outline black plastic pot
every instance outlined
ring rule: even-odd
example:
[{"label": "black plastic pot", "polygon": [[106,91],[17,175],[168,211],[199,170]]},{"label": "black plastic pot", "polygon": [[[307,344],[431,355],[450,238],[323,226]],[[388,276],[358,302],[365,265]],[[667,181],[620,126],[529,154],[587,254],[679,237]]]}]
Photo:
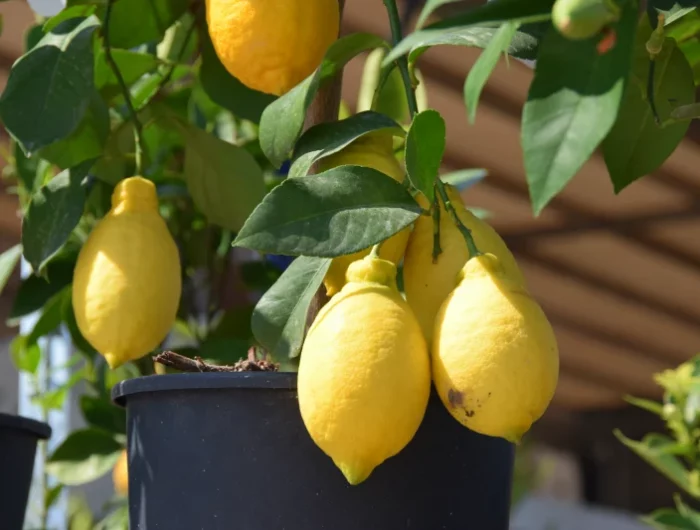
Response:
[{"label": "black plastic pot", "polygon": [[22,530],[32,479],[37,444],[40,439],[49,439],[52,430],[48,424],[19,416],[0,413],[0,527],[4,530]]},{"label": "black plastic pot", "polygon": [[114,388],[112,398],[127,409],[129,466],[129,505],[131,530],[405,530],[507,530],[514,450],[512,445],[503,440],[474,434],[454,421],[433,394],[423,425],[410,444],[399,454],[378,467],[365,483],[350,487],[328,457],[315,446],[306,431],[298,409],[295,374],[255,373],[158,375],[124,381]]}]

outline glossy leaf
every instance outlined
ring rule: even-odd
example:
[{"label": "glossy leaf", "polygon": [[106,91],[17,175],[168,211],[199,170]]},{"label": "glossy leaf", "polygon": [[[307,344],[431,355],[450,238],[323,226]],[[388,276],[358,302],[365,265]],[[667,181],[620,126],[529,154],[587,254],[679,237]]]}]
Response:
[{"label": "glossy leaf", "polygon": [[508,48],[516,33],[518,27],[518,23],[506,22],[499,27],[476,62],[470,70],[465,82],[464,89],[464,98],[468,113],[470,123],[474,123],[479,100],[482,91],[491,74],[501,58],[503,53],[507,52]]},{"label": "glossy leaf", "polygon": [[445,150],[446,140],[446,128],[444,120],[438,112],[433,110],[426,110],[415,116],[407,135],[405,150],[405,162],[408,175],[412,185],[420,191],[432,202],[434,195],[434,186]]},{"label": "glossy leaf", "polygon": [[253,156],[245,149],[226,142],[197,127],[189,125],[180,125],[186,144],[184,171],[188,189],[196,205],[206,216],[210,222],[237,232],[243,225],[244,221],[263,197],[266,191],[261,170]]},{"label": "glossy leaf", "polygon": [[331,261],[330,259],[301,256],[295,259],[271,288],[266,291],[256,306],[251,319],[252,330],[255,337],[274,359],[281,360],[298,356],[302,345],[309,306],[315,294],[322,283]]},{"label": "glossy leaf", "polygon": [[32,313],[43,307],[48,300],[72,282],[73,272],[75,266],[76,256],[52,260],[47,265],[45,271],[45,278],[34,275],[28,277],[22,281],[10,311],[9,317],[11,321]]},{"label": "glossy leaf", "polygon": [[87,4],[76,5],[65,8],[59,13],[47,20],[42,27],[43,32],[47,33],[51,31],[64,21],[73,18],[85,18],[95,13],[96,7],[95,5]]},{"label": "glossy leaf", "polygon": [[199,74],[202,87],[211,100],[240,118],[249,120],[255,123],[259,123],[263,112],[267,106],[276,100],[274,96],[250,89],[229,73],[220,61],[215,52],[207,32],[200,32],[201,42],[201,63]]},{"label": "glossy leaf", "polygon": [[6,128],[22,145],[25,151],[31,152],[66,137],[77,128],[86,110],[93,87],[93,34],[99,23],[95,16],[84,19],[70,19],[63,22],[43,38],[36,46],[13,65],[7,85],[0,99],[0,114]]},{"label": "glossy leaf", "polygon": [[384,40],[374,34],[356,33],[338,39],[329,48],[319,69],[290,91],[276,100],[266,108],[262,115],[259,134],[261,147],[266,156],[275,167],[279,167],[290,156],[295,143],[301,134],[307,110],[320,86],[338,73],[350,59],[365,51],[387,45]]},{"label": "glossy leaf", "polygon": [[24,255],[36,273],[41,273],[46,264],[66,242],[72,231],[77,225],[83,213],[85,198],[84,180],[93,161],[89,161],[72,169],[64,171],[52,179],[33,196],[22,225],[22,242]]},{"label": "glossy leaf", "polygon": [[49,460],[46,467],[47,472],[66,485],[75,486],[93,481],[110,471],[116,463],[123,448],[121,444],[115,440],[112,434],[98,429],[86,429],[72,432],[65,441],[54,451]]},{"label": "glossy leaf", "polygon": [[559,193],[590,157],[612,127],[617,115],[631,63],[636,27],[636,6],[628,2],[619,21],[614,28],[617,34],[617,43],[613,49],[602,55],[598,53],[596,39],[575,41],[564,38],[556,29],[551,28],[540,49],[536,71],[523,112],[521,139],[524,154],[526,174],[534,213],[538,214],[555,195]]},{"label": "glossy leaf", "polygon": [[[121,49],[113,49],[111,53],[114,60],[117,65],[125,83],[130,86],[137,82],[142,76],[155,70],[161,63],[154,55],[146,53],[139,53],[134,51]],[[114,72],[107,62],[104,50],[100,50],[95,59],[95,86],[106,100],[109,101],[122,94],[118,81]]]},{"label": "glossy leaf", "polygon": [[[129,49],[145,43],[160,41],[168,28],[184,14],[189,5],[189,0],[120,0],[114,3],[110,20],[110,40],[113,47]],[[102,19],[105,11],[103,7],[99,10]]]},{"label": "glossy leaf", "polygon": [[412,223],[419,216],[420,208],[402,185],[384,174],[371,168],[356,166],[342,166],[319,174],[301,178],[287,179],[268,194],[247,220],[234,242],[235,246],[245,247],[267,253],[329,257],[353,253],[371,246],[389,237]]},{"label": "glossy leaf", "polygon": [[126,434],[126,410],[114,404],[106,398],[101,398],[84,394],[80,396],[80,407],[84,417],[88,424],[94,427],[110,432],[121,434]]},{"label": "glossy leaf", "polygon": [[0,292],[1,294],[18,263],[22,253],[22,248],[20,244],[18,244],[4,251],[0,256]]},{"label": "glossy leaf", "polygon": [[[682,140],[690,124],[689,120],[663,126],[657,123],[648,100],[647,85],[650,63],[645,44],[652,31],[646,19],[642,19],[643,26],[639,29],[632,71],[615,124],[602,145],[604,157],[615,191],[619,192],[634,181],[658,169],[671,154]],[[656,59],[654,73],[654,102],[661,121],[668,119],[674,107],[694,103],[695,91],[693,72],[684,55],[678,48],[673,39],[667,38],[664,42],[662,52]]]},{"label": "glossy leaf", "polygon": [[289,177],[297,177],[306,175],[314,163],[324,157],[328,156],[341,150],[355,140],[371,132],[381,131],[398,136],[406,135],[403,129],[393,120],[385,115],[370,111],[366,111],[337,122],[324,123],[314,126],[304,133],[295,146],[294,159],[289,171]]}]

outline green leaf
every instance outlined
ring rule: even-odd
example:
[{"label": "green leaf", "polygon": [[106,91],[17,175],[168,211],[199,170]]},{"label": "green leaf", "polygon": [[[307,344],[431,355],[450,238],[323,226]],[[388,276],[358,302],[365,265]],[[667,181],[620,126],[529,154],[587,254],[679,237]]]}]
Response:
[{"label": "green leaf", "polygon": [[255,123],[259,123],[264,109],[276,99],[274,96],[253,90],[247,87],[229,73],[220,61],[215,52],[207,32],[203,30],[200,34],[201,42],[201,64],[199,74],[202,87],[211,100],[240,118],[249,120]]},{"label": "green leaf", "polygon": [[545,206],[569,181],[589,158],[610,130],[617,116],[631,62],[636,26],[636,6],[631,2],[626,4],[621,19],[614,27],[617,34],[617,43],[611,51],[602,55],[597,52],[595,39],[575,41],[565,38],[554,28],[550,29],[541,47],[535,74],[523,112],[521,138],[524,154],[526,174],[534,213],[539,214]]},{"label": "green leaf", "polygon": [[440,180],[455,187],[460,191],[464,191],[484,179],[487,175],[487,170],[480,168],[476,168],[472,169],[468,169],[455,171],[442,176]]},{"label": "green leaf", "polygon": [[9,317],[11,321],[32,313],[43,307],[48,300],[72,282],[73,272],[77,256],[69,256],[55,259],[48,263],[45,270],[45,278],[32,275],[22,281],[12,306]]},{"label": "green leaf", "polygon": [[83,183],[92,164],[91,160],[71,169],[63,171],[46,184],[33,196],[22,225],[22,241],[24,256],[31,265],[36,274],[40,274],[48,261],[56,254],[65,243],[82,216],[85,202],[85,189]]},{"label": "green leaf", "polygon": [[330,259],[301,256],[294,260],[272,287],[267,290],[254,309],[251,320],[252,329],[255,337],[274,359],[280,360],[297,357],[301,349],[309,306],[316,292],[323,281],[331,261]]},{"label": "green leaf", "polygon": [[1,294],[18,263],[22,253],[22,248],[20,244],[18,244],[4,251],[0,256],[0,292]]},{"label": "green leaf", "polygon": [[364,51],[385,46],[386,42],[378,36],[365,33],[355,33],[338,39],[329,48],[319,69],[290,91],[273,102],[264,110],[260,123],[260,143],[264,153],[275,167],[279,167],[290,155],[296,141],[301,134],[307,110],[320,86],[340,72],[348,61]]},{"label": "green leaf", "polygon": [[72,373],[72,374],[67,382],[59,387],[34,396],[31,399],[32,403],[41,407],[46,411],[62,409],[64,405],[70,389],[85,378],[86,371],[84,367]]},{"label": "green leaf", "polygon": [[262,172],[254,158],[247,150],[224,141],[201,129],[189,124],[177,123],[185,139],[185,154],[184,173],[189,191],[196,206],[203,212],[210,222],[236,232],[242,227],[245,220],[264,196],[265,190]]},{"label": "green leaf", "polygon": [[405,162],[408,175],[412,184],[432,202],[434,195],[434,186],[445,150],[446,134],[446,128],[444,120],[438,112],[433,110],[426,110],[416,115],[408,132],[405,148]]},{"label": "green leaf", "polygon": [[624,400],[633,405],[648,411],[654,414],[661,416],[663,412],[663,404],[653,401],[634,397],[626,396]]},{"label": "green leaf", "polygon": [[41,314],[27,338],[27,346],[31,346],[37,343],[39,338],[49,334],[58,328],[62,322],[63,318],[63,307],[64,301],[69,292],[70,288],[67,288],[52,297],[44,306]]},{"label": "green leaf", "polygon": [[678,512],[694,524],[696,530],[700,530],[700,512],[693,509],[689,506],[683,502],[682,497],[678,494],[674,495],[674,499]]},{"label": "green leaf", "polygon": [[76,18],[85,18],[95,13],[96,5],[85,4],[83,5],[77,5],[65,8],[61,12],[47,20],[42,27],[43,32],[46,33],[50,32],[60,24],[66,20]]},{"label": "green leaf", "polygon": [[316,161],[339,151],[357,139],[371,132],[382,131],[398,136],[404,136],[405,132],[395,121],[385,115],[370,111],[365,111],[338,122],[322,123],[311,128],[303,134],[296,145],[292,164],[289,171],[289,177],[296,177],[305,176]]},{"label": "green leaf", "polygon": [[[110,52],[127,86],[131,86],[135,83],[144,75],[155,70],[161,63],[155,56],[147,53],[140,53],[128,50],[114,49]],[[113,70],[107,62],[104,50],[100,50],[95,59],[95,86],[106,100],[110,101],[122,94],[121,88]]]},{"label": "green leaf", "polygon": [[672,24],[694,10],[700,3],[699,1],[695,0],[649,0],[647,3],[647,10],[654,10],[658,13],[663,14],[666,18],[664,24],[668,26],[668,25]]},{"label": "green leaf", "polygon": [[80,407],[84,417],[90,426],[114,433],[121,434],[126,434],[126,411],[121,407],[114,405],[107,397],[96,397],[84,394],[80,398]]},{"label": "green leaf", "polygon": [[[373,111],[383,114],[400,123],[410,122],[406,93],[400,71],[394,63],[384,68],[380,65],[388,51],[385,47],[373,49],[365,60],[361,82],[357,98],[356,112]],[[383,79],[382,87],[378,86]]]},{"label": "green leaf", "polygon": [[85,355],[88,359],[93,360],[97,354],[97,352],[83,336],[78,327],[72,303],[72,294],[69,289],[65,298],[64,297],[63,312],[63,320],[69,332],[71,339],[71,344],[81,353]]},{"label": "green leaf", "polygon": [[66,485],[73,486],[81,485],[95,480],[111,470],[116,463],[123,449],[122,445],[114,439],[113,434],[97,429],[91,428],[73,432],[68,437],[54,452],[51,456],[46,467],[47,472]]},{"label": "green leaf", "polygon": [[425,23],[430,15],[437,9],[441,6],[450,3],[456,2],[458,0],[426,0],[425,5],[422,10],[416,23],[416,28],[422,27]]},{"label": "green leaf", "polygon": [[[650,66],[649,56],[645,44],[651,34],[651,28],[644,17],[638,33],[633,66],[621,106],[614,126],[602,144],[604,157],[616,194],[637,179],[658,169],[671,154],[682,140],[690,124],[689,120],[663,126],[656,123],[647,94],[647,82]],[[662,51],[655,61],[654,82],[654,102],[662,122],[669,118],[674,107],[694,103],[695,91],[693,72],[684,55],[677,47],[673,39],[666,38]]]},{"label": "green leaf", "polygon": [[479,99],[484,86],[497,64],[503,53],[506,52],[517,31],[518,24],[513,22],[506,22],[500,26],[476,62],[470,70],[465,82],[464,89],[464,96],[465,102],[468,112],[470,123],[474,123]]},{"label": "green leaf", "polygon": [[35,374],[41,358],[41,349],[36,343],[29,345],[26,336],[19,335],[10,343],[10,355],[17,370],[31,374]]},{"label": "green leaf", "polygon": [[92,529],[90,530],[128,530],[129,526],[129,507],[127,502],[119,506],[109,514]]},{"label": "green leaf", "polygon": [[7,85],[0,99],[0,114],[6,128],[22,145],[25,152],[31,152],[68,136],[77,128],[87,108],[93,85],[93,49],[92,36],[99,23],[96,17],[92,16],[85,19],[70,19],[63,22],[42,38],[36,46],[13,65]]},{"label": "green leaf", "polygon": [[46,495],[45,502],[45,508],[47,509],[53,506],[58,499],[63,490],[64,486],[63,484],[57,484],[49,489]]},{"label": "green leaf", "polygon": [[412,223],[420,214],[420,207],[402,185],[384,174],[371,168],[347,165],[303,178],[287,179],[268,194],[247,220],[234,242],[234,246],[246,247],[266,253],[328,257],[354,253],[386,239]]},{"label": "green leaf", "polygon": [[[428,47],[441,44],[462,44],[458,42],[460,32],[474,26],[494,25],[510,21],[524,23],[540,21],[550,16],[551,11],[554,0],[495,0],[470,10],[465,13],[448,18],[431,25],[425,29],[414,32],[398,43],[384,60],[384,65],[391,63],[401,56],[410,52],[409,60],[413,62]],[[466,31],[463,38],[475,42],[479,42]],[[470,43],[465,45],[478,45]]]},{"label": "green leaf", "polygon": [[93,530],[94,518],[90,507],[87,502],[82,496],[74,495],[69,497],[68,508],[68,530]]},{"label": "green leaf", "polygon": [[27,157],[17,142],[13,142],[13,152],[15,159],[15,166],[18,179],[26,192],[31,195],[42,181],[48,164],[37,157]]},{"label": "green leaf", "polygon": [[97,158],[102,154],[110,129],[110,123],[109,110],[97,91],[93,91],[89,99],[89,105],[77,129],[72,132],[68,137],[51,144],[39,150],[36,155],[63,169],[73,167],[87,160]]},{"label": "green leaf", "polygon": [[682,515],[675,510],[668,508],[662,508],[664,509],[659,509],[647,516],[642,517],[641,520],[659,530],[700,530],[700,526],[696,526],[693,522]]},{"label": "green leaf", "polygon": [[[110,37],[111,45],[116,48],[133,48],[142,44],[161,40],[167,29],[183,15],[189,6],[189,0],[120,0],[114,3],[110,19]],[[100,15],[103,20],[105,8],[100,8]]]}]

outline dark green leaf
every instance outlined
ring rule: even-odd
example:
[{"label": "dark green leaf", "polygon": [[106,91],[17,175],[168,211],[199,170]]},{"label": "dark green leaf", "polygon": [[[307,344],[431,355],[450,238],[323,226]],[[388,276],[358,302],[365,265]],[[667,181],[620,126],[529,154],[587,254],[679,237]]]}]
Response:
[{"label": "dark green leaf", "polygon": [[62,322],[63,318],[63,307],[65,299],[69,295],[70,288],[66,288],[52,297],[44,306],[41,314],[34,326],[31,332],[27,338],[27,346],[31,346],[37,343],[39,338],[49,334],[58,328]]},{"label": "dark green leaf", "polygon": [[244,85],[227,71],[220,61],[213,48],[207,32],[204,31],[200,33],[202,50],[201,55],[200,78],[203,89],[214,102],[233,113],[237,117],[259,123],[264,109],[276,99],[274,96],[253,90]]},{"label": "dark green leaf", "polygon": [[47,509],[54,505],[59,498],[64,486],[63,484],[57,484],[49,489],[46,495],[45,502],[45,508]]},{"label": "dark green leaf", "polygon": [[10,312],[9,319],[14,320],[38,310],[52,297],[72,282],[73,270],[75,266],[76,256],[66,256],[65,258],[55,259],[49,262],[45,270],[46,279],[35,275],[31,275],[22,281]]},{"label": "dark green leaf", "polygon": [[420,214],[420,207],[401,184],[380,172],[370,168],[358,166],[342,166],[319,174],[301,178],[287,179],[268,194],[247,220],[234,242],[235,246],[245,247],[267,253],[329,257],[353,253],[371,246],[386,239],[412,223]]},{"label": "dark green leaf", "polygon": [[[160,62],[154,55],[127,50],[119,49],[113,49],[111,53],[127,86],[131,86],[144,75],[154,70],[159,66]],[[95,86],[106,100],[109,101],[116,97],[121,95],[121,88],[115,75],[114,72],[107,62],[104,51],[102,49],[95,59]]]},{"label": "dark green leaf", "polygon": [[[15,165],[17,176],[22,185],[27,193],[31,195],[42,182],[42,178],[46,163],[42,163],[38,157],[27,157],[17,142],[13,142],[13,152],[15,159]],[[41,177],[38,173],[42,173]]]},{"label": "dark green leaf", "polygon": [[25,50],[27,51],[33,49],[41,40],[45,34],[43,28],[41,24],[34,24],[27,29],[24,40],[25,44]]},{"label": "dark green leaf", "polygon": [[115,440],[112,434],[98,429],[86,429],[72,432],[65,441],[54,451],[46,466],[47,472],[66,485],[73,486],[84,484],[95,480],[111,470],[116,463],[123,448],[121,444]]},{"label": "dark green leaf", "polygon": [[185,138],[185,160],[184,171],[189,191],[196,206],[203,212],[210,222],[236,232],[241,228],[245,220],[264,196],[266,190],[261,169],[251,154],[246,150],[217,138],[209,133],[192,125],[178,122]]},{"label": "dark green leaf", "polygon": [[470,122],[474,124],[479,99],[484,86],[501,57],[507,50],[516,33],[518,27],[518,23],[506,22],[500,26],[489,42],[489,43],[469,72],[464,85],[464,97]]},{"label": "dark green leaf", "polygon": [[279,167],[290,155],[296,141],[301,133],[305,119],[306,112],[318,89],[323,83],[336,75],[350,59],[365,51],[387,45],[379,36],[363,33],[355,33],[339,39],[330,46],[321,65],[317,71],[286,94],[276,100],[265,109],[260,122],[260,144],[266,156],[275,167]]},{"label": "dark green leaf", "polygon": [[[116,48],[133,48],[142,44],[161,40],[167,29],[185,13],[189,4],[188,0],[121,0],[115,1],[110,20],[110,37],[111,45]],[[104,7],[100,10],[101,18],[104,18]]]},{"label": "dark green leaf", "polygon": [[89,359],[93,360],[97,354],[97,352],[88,342],[83,336],[78,327],[73,308],[71,292],[69,290],[64,300],[63,311],[63,320],[69,332],[71,339],[71,344]]},{"label": "dark green leaf", "polygon": [[446,135],[446,129],[444,120],[438,112],[433,110],[426,110],[416,115],[408,132],[405,149],[405,162],[408,175],[412,184],[432,202],[434,195],[434,186],[445,149]]},{"label": "dark green leaf", "polygon": [[121,434],[126,434],[126,411],[121,407],[114,405],[110,400],[105,397],[96,397],[83,394],[80,398],[80,407],[84,417],[88,424],[94,427],[110,432]]},{"label": "dark green leaf", "polygon": [[78,5],[69,7],[64,9],[60,12],[46,21],[42,29],[45,34],[51,31],[64,21],[73,18],[85,18],[95,13],[96,5],[85,4],[83,5]]},{"label": "dark green leaf", "polygon": [[96,163],[92,171],[96,177],[108,184],[114,185],[122,179],[127,177],[134,167],[133,160],[129,159],[129,154],[134,154],[134,127],[132,122],[128,121],[123,123],[111,131],[107,139],[103,155]]},{"label": "dark green leaf", "polygon": [[700,527],[695,525],[692,520],[688,519],[674,510],[668,508],[664,508],[655,511],[651,514],[642,518],[642,521],[660,530],[700,530]]},{"label": "dark green leaf", "polygon": [[89,99],[89,105],[77,129],[72,132],[68,137],[51,144],[39,150],[37,155],[62,169],[73,167],[87,160],[96,158],[101,155],[110,129],[110,123],[109,110],[97,91],[93,91]]},{"label": "dark green leaf", "polygon": [[85,191],[83,183],[92,164],[91,160],[69,170],[65,170],[55,177],[44,186],[33,196],[29,207],[22,224],[22,240],[24,256],[37,274],[41,273],[46,264],[66,242],[72,231],[77,225],[82,215],[85,201]]},{"label": "dark green leaf", "polygon": [[678,512],[694,524],[696,530],[700,530],[700,513],[684,503],[680,495],[676,494],[674,497],[674,499]]},{"label": "dark green leaf", "polygon": [[[605,160],[615,191],[619,192],[637,179],[658,169],[671,154],[682,140],[690,124],[689,120],[664,126],[656,123],[647,95],[647,82],[650,66],[649,56],[645,44],[651,34],[651,28],[644,17],[638,34],[632,71],[615,124],[602,145]],[[654,78],[654,102],[661,121],[668,119],[674,107],[693,103],[695,99],[695,89],[692,69],[673,39],[667,38],[664,42],[663,50],[656,60]]]},{"label": "dark green leaf", "polygon": [[22,253],[22,248],[19,243],[0,254],[0,292],[1,294],[13,272],[17,264]]},{"label": "dark green leaf", "polygon": [[617,34],[617,42],[614,48],[603,55],[598,54],[596,39],[573,41],[564,37],[554,28],[550,29],[540,49],[535,76],[523,112],[523,121],[521,138],[524,154],[526,172],[533,209],[537,215],[544,207],[568,182],[589,158],[610,130],[617,116],[631,62],[635,38],[637,7],[630,2],[624,7],[621,20],[613,27]]},{"label": "dark green leaf", "polygon": [[281,360],[298,356],[301,349],[308,310],[312,299],[322,283],[331,261],[326,258],[317,258],[301,256],[295,259],[278,280],[263,296],[256,306],[251,319],[251,325],[255,337],[274,359]]},{"label": "dark green leaf", "polygon": [[289,177],[305,176],[316,161],[339,151],[360,137],[374,131],[384,131],[397,136],[404,136],[405,132],[394,120],[378,112],[367,111],[352,116],[344,120],[316,125],[304,133],[295,146],[294,160],[289,172]]},{"label": "dark green leaf", "polygon": [[41,349],[36,343],[29,345],[26,336],[18,335],[12,342],[10,346],[10,355],[17,370],[31,374],[35,374],[41,358]]},{"label": "dark green leaf", "polygon": [[93,87],[93,50],[92,35],[99,23],[95,16],[84,19],[70,19],[61,23],[50,33],[43,37],[37,45],[13,65],[7,85],[0,100],[0,114],[7,129],[22,145],[25,151],[31,152],[66,137],[77,128],[86,110]]},{"label": "dark green leaf", "polygon": [[460,170],[449,173],[441,177],[442,181],[455,187],[460,191],[463,191],[483,180],[487,175],[487,170],[480,168]]}]

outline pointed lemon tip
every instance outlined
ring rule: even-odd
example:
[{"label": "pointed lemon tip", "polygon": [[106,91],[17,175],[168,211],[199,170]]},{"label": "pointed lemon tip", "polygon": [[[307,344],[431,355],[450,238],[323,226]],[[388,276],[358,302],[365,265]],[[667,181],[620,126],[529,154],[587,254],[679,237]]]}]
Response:
[{"label": "pointed lemon tip", "polygon": [[358,485],[366,480],[372,472],[374,468],[368,469],[359,467],[346,464],[336,463],[337,466],[343,474],[349,484],[353,486]]},{"label": "pointed lemon tip", "polygon": [[119,356],[113,353],[104,353],[103,356],[112,371],[117,368],[123,364],[123,361],[119,357]]}]

